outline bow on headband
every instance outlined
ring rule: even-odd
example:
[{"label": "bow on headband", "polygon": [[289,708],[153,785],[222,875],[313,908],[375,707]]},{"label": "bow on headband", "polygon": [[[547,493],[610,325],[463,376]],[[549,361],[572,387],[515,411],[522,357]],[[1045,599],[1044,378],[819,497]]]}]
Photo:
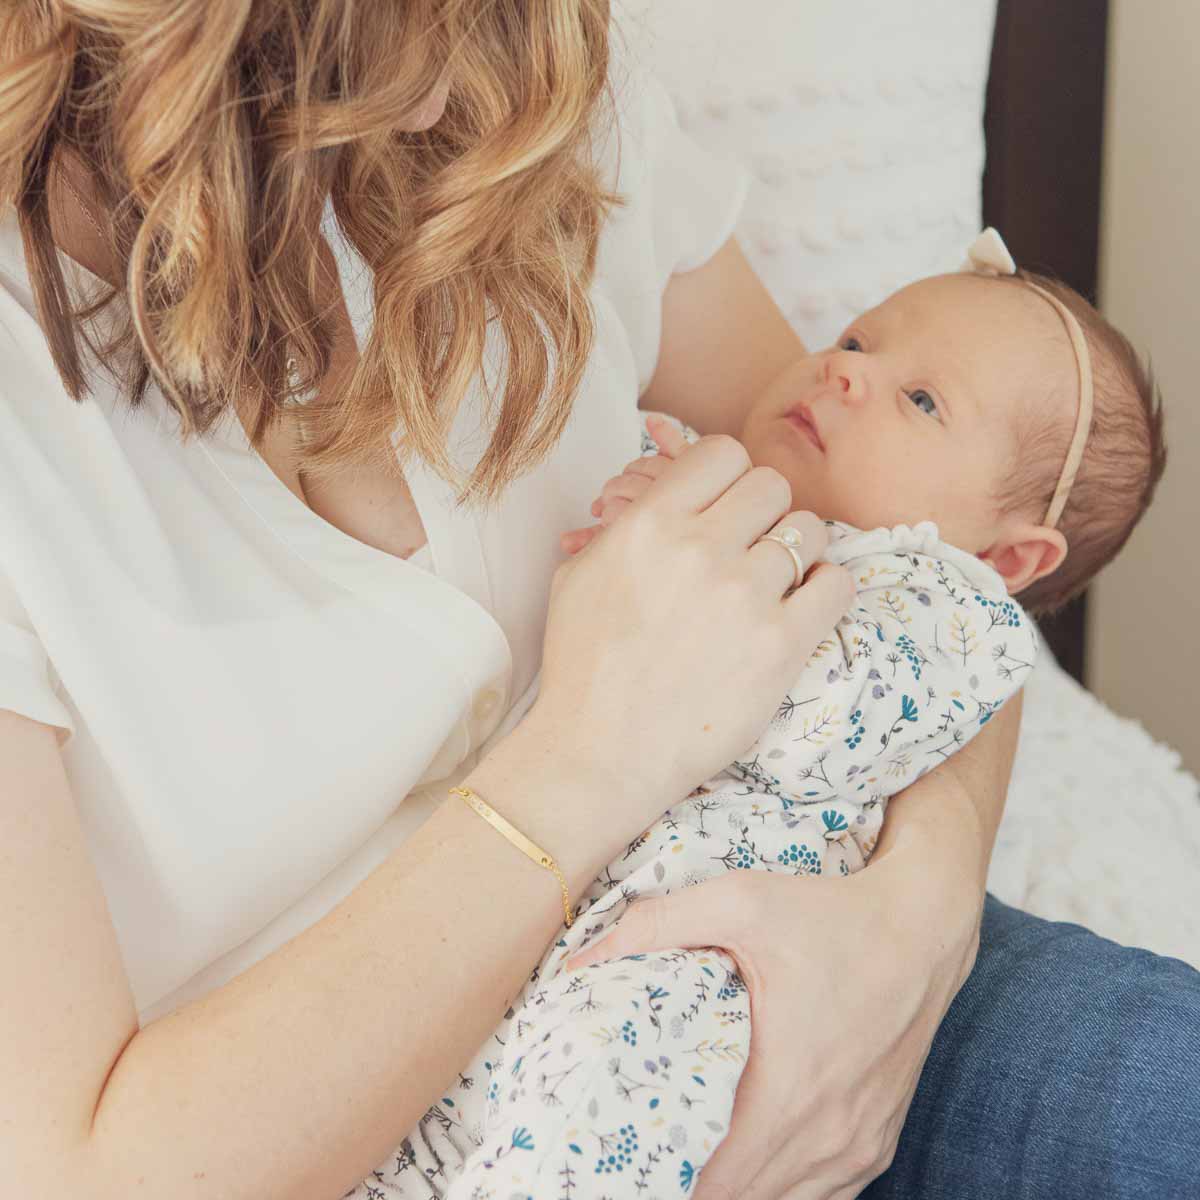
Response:
[{"label": "bow on headband", "polygon": [[[1044,519],[1045,525],[1056,526],[1065,506],[1082,458],[1091,425],[1094,399],[1091,363],[1086,339],[1077,318],[1060,300],[1041,287],[1027,280],[1020,281],[1052,305],[1064,324],[1076,358],[1079,382],[1079,404],[1075,428],[1059,480]],[[970,244],[962,270],[978,274],[995,276],[1016,274],[1016,264],[998,232],[993,227],[987,227]]]},{"label": "bow on headband", "polygon": [[1014,275],[1017,269],[1016,264],[998,232],[992,227],[986,227],[975,239],[967,249],[967,258],[961,269],[979,274],[996,275]]}]

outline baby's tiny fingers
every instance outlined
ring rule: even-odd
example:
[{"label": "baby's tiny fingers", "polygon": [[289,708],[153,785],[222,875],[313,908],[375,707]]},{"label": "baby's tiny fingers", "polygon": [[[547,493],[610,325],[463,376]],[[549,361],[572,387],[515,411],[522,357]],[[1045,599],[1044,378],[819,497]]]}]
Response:
[{"label": "baby's tiny fingers", "polygon": [[653,479],[662,475],[672,462],[671,458],[658,454],[648,454],[634,459],[627,463],[620,474],[610,478],[616,479],[624,475],[638,475]]},{"label": "baby's tiny fingers", "polygon": [[592,526],[564,532],[560,536],[560,544],[563,551],[569,555],[574,555],[587,546],[603,528],[603,526]]},{"label": "baby's tiny fingers", "polygon": [[682,451],[687,448],[688,443],[682,432],[671,423],[663,418],[655,415],[647,418],[647,430],[658,446],[661,454],[671,459],[677,458]]},{"label": "baby's tiny fingers", "polygon": [[609,480],[603,487],[598,501],[602,506],[616,498],[635,499],[643,494],[654,481],[641,475],[629,473]]},{"label": "baby's tiny fingers", "polygon": [[625,507],[632,503],[630,499],[619,496],[615,496],[604,501],[599,517],[602,525],[606,527],[612,524],[617,518]]}]

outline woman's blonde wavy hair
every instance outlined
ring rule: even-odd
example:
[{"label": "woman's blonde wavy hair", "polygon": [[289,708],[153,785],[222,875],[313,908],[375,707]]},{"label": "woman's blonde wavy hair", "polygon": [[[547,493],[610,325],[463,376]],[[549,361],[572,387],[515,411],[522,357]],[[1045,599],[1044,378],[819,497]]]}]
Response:
[{"label": "woman's blonde wavy hair", "polygon": [[[15,203],[42,327],[66,390],[78,402],[87,390],[77,337],[82,332],[136,408],[152,376],[181,416],[183,437],[204,433],[237,397],[250,397],[256,447],[291,395],[309,392],[331,366],[329,271],[321,269],[320,220],[329,197],[343,232],[374,272],[374,327],[350,379],[306,407],[302,469],[316,477],[350,461],[380,461],[393,429],[403,430],[398,463],[414,452],[459,490],[459,503],[490,501],[549,454],[567,423],[594,339],[589,293],[600,227],[621,196],[605,189],[595,159],[596,115],[608,90],[609,2],[602,0],[17,0],[0,19],[0,203]],[[63,148],[81,159],[105,208],[102,218],[126,284],[74,311],[51,234],[46,184]],[[466,483],[445,454],[449,427],[466,389],[478,373],[494,423],[493,438]],[[489,322],[498,321],[508,348],[507,375],[498,413],[491,381],[481,371]],[[445,79],[451,83],[444,116],[420,133],[396,128]],[[121,294],[129,314],[100,346],[82,325]]]}]

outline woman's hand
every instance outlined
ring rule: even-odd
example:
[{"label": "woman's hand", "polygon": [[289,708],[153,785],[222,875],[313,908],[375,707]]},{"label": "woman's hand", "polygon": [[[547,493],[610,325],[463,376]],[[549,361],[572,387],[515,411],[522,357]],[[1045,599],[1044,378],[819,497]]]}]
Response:
[{"label": "woman's hand", "polygon": [[539,696],[526,718],[556,753],[615,781],[612,820],[631,836],[752,744],[817,645],[846,611],[855,593],[852,578],[843,568],[818,563],[794,592],[795,565],[787,549],[759,537],[782,523],[799,531],[804,562],[819,560],[828,542],[825,526],[814,514],[789,512],[790,487],[773,468],[754,467],[740,441],[716,435],[687,446],[645,493],[584,549],[558,566],[552,581]]},{"label": "woman's hand", "polygon": [[[931,870],[920,838],[910,838],[851,877],[798,879],[781,874],[738,871],[665,897],[634,903],[609,935],[566,964],[567,970],[626,955],[679,947],[721,947],[735,959],[751,996],[752,1032],[749,1059],[738,1090],[730,1132],[702,1173],[695,1200],[850,1200],[889,1165],[936,1028],[975,961],[982,891],[969,877]],[[963,845],[953,855],[977,853]]]}]

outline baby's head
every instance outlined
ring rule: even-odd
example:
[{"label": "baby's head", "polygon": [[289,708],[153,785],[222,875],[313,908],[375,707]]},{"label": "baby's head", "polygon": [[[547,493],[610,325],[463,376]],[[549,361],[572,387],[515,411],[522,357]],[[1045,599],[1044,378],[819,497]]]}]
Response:
[{"label": "baby's head", "polygon": [[[944,540],[978,555],[993,566],[1032,613],[1051,611],[1072,598],[1121,547],[1149,504],[1165,463],[1161,406],[1153,380],[1126,339],[1079,295],[1060,283],[1024,272],[995,276],[966,272],[924,279],[896,293],[849,325],[834,347],[794,362],[768,387],[749,412],[741,437],[754,463],[779,469],[793,487],[793,506],[862,528],[935,520]],[[1055,308],[1031,283],[1051,293],[1074,314],[1085,336],[1093,377],[1093,415],[1077,474],[1058,521],[1046,520],[1075,431],[1080,399],[1080,373],[1066,324]]]}]

